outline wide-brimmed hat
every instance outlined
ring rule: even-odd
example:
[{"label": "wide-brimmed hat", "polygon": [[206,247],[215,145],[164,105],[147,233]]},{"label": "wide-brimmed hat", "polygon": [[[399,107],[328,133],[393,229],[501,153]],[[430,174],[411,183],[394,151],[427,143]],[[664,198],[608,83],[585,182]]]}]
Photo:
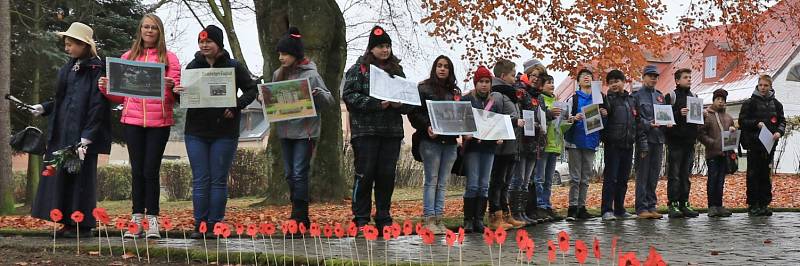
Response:
[{"label": "wide-brimmed hat", "polygon": [[66,32],[57,32],[56,34],[62,37],[67,36],[78,40],[83,42],[87,44],[91,47],[91,52],[93,56],[97,56],[96,45],[95,41],[93,39],[93,29],[85,24],[78,22],[73,22]]}]

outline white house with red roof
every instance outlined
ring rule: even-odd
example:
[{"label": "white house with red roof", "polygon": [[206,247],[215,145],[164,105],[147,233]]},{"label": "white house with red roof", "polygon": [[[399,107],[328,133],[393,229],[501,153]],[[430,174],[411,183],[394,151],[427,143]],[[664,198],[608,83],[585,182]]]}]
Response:
[{"label": "white house with red roof", "polygon": [[[713,91],[720,88],[728,91],[727,110],[736,120],[742,103],[751,96],[755,89],[760,75],[765,74],[772,76],[776,98],[783,104],[786,118],[800,115],[800,82],[786,81],[791,66],[800,63],[800,26],[797,18],[785,19],[775,14],[789,13],[785,10],[800,10],[800,0],[784,0],[774,5],[762,14],[764,21],[759,28],[766,36],[765,43],[748,48],[743,54],[752,60],[751,64],[744,63],[732,58],[733,49],[723,33],[725,26],[720,26],[707,30],[706,36],[710,36],[704,46],[701,53],[693,53],[677,47],[668,47],[661,57],[648,56],[648,63],[656,66],[661,74],[656,88],[666,95],[675,88],[673,73],[680,68],[691,68],[693,85],[691,90],[707,104],[711,104]],[[782,138],[778,145],[776,156],[777,173],[800,173],[800,138],[796,134],[787,138]],[[574,77],[568,77],[557,86],[555,96],[562,101],[568,101],[577,87]],[[626,73],[632,81],[625,89],[638,88],[638,77],[632,77]],[[750,65],[757,61],[761,70],[754,74]],[[740,169],[744,169],[743,160],[740,160]],[[680,33],[673,33],[671,37],[677,38]],[[596,73],[596,79],[605,80]]]}]

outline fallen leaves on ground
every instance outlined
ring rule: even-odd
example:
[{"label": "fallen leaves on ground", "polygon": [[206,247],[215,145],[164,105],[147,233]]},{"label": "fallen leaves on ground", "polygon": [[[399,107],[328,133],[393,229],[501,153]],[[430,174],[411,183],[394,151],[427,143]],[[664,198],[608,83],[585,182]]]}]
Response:
[{"label": "fallen leaves on ground", "polygon": [[[227,208],[225,216],[226,221],[246,224],[267,222],[278,223],[288,218],[291,211],[291,205],[283,206],[251,207],[232,206]],[[773,198],[772,207],[791,208],[800,208],[800,175],[784,175],[780,174],[773,177]],[[334,203],[319,203],[310,205],[310,212],[312,220],[325,224],[331,224],[337,222],[347,222],[352,217],[350,200],[342,200]],[[737,173],[726,178],[724,194],[724,205],[729,208],[746,208],[746,198],[745,173]],[[53,224],[46,221],[26,216],[0,216],[0,228],[11,229],[53,230]],[[399,223],[406,219],[416,219],[422,215],[422,200],[393,201],[392,212],[395,222]],[[178,210],[162,209],[160,214],[169,216],[175,226],[175,231],[190,230],[194,229],[191,205],[187,206]],[[707,177],[697,175],[691,177],[691,185],[690,202],[693,206],[701,208],[707,207],[706,184]],[[568,206],[569,186],[553,187],[551,201],[556,209],[562,209]],[[445,208],[445,217],[458,217],[462,215],[463,202],[460,195],[447,197]],[[600,208],[602,182],[595,182],[590,185],[586,202],[589,208]],[[667,202],[666,191],[667,181],[662,178],[659,182],[657,188],[658,202],[659,206],[665,206]],[[635,181],[629,181],[625,203],[625,207],[633,207],[635,196]],[[114,221],[118,218],[129,219],[129,213],[115,213],[110,215]],[[418,188],[418,194],[422,194],[422,188]]]}]

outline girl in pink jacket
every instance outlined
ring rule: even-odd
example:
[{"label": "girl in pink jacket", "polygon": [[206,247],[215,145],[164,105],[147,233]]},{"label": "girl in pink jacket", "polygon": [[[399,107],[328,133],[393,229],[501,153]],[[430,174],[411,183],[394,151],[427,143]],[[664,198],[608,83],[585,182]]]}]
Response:
[{"label": "girl in pink jacket", "polygon": [[[139,32],[130,50],[122,55],[122,59],[146,62],[161,63],[166,65],[166,75],[163,101],[158,99],[147,99],[109,95],[106,88],[108,79],[104,77],[98,81],[100,89],[111,102],[123,104],[121,121],[127,146],[132,173],[132,217],[131,221],[140,225],[136,231],[127,231],[125,237],[131,238],[135,236],[140,237],[144,234],[147,238],[160,238],[158,217],[159,213],[160,169],[163,153],[170,134],[170,128],[174,124],[173,113],[173,106],[178,96],[172,92],[173,87],[179,85],[181,66],[176,55],[166,49],[164,27],[160,18],[153,14],[146,14],[140,22]],[[145,215],[150,228],[144,233],[141,224]]]}]

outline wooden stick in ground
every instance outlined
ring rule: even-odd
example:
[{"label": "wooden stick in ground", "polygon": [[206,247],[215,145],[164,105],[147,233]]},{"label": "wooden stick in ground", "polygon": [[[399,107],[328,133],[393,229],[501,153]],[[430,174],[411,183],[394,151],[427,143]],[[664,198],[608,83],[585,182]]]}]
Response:
[{"label": "wooden stick in ground", "polygon": [[[100,227],[97,228],[98,234],[98,255],[101,256],[102,256],[102,232],[100,229]],[[98,221],[98,225],[101,226],[102,226],[102,223]]]},{"label": "wooden stick in ground", "polygon": [[[276,266],[278,265],[277,259],[277,255],[275,251],[275,247],[274,247],[272,235],[270,234],[269,236],[271,248],[272,250],[274,262]],[[285,260],[284,261],[285,263]]]},{"label": "wooden stick in ground", "polygon": [[301,233],[304,250],[304,252],[306,259],[306,264],[307,266],[310,265],[309,258],[307,251],[306,243],[305,238],[305,234]]},{"label": "wooden stick in ground", "polygon": [[262,236],[262,237],[264,248],[264,254],[267,260],[267,265],[269,266],[271,261],[268,254],[268,250],[267,246],[266,237],[263,233]]},{"label": "wooden stick in ground", "polygon": [[55,252],[56,242],[57,226],[59,224],[55,223],[54,222],[53,231],[53,249],[52,253],[54,254]]},{"label": "wooden stick in ground", "polygon": [[[206,237],[205,233],[202,233],[203,237],[203,241],[205,253],[206,259],[206,264],[209,264],[209,260],[207,246]],[[187,253],[188,255],[188,250]]]},{"label": "wooden stick in ground", "polygon": [[256,247],[256,239],[257,235],[253,236],[251,238],[253,246],[254,257],[255,265],[258,266],[258,257]]},{"label": "wooden stick in ground", "polygon": [[150,263],[149,246],[149,242],[146,236],[145,236],[144,240],[146,245],[146,251],[148,265]]},{"label": "wooden stick in ground", "polygon": [[107,225],[102,229],[104,229],[106,236],[107,243],[109,248],[109,252],[110,256],[114,257],[112,249],[110,242],[110,239],[107,228],[109,226]]},{"label": "wooden stick in ground", "polygon": [[[240,248],[239,251],[239,265],[242,265],[242,252]],[[241,234],[237,234],[238,236],[239,242],[241,242]]]},{"label": "wooden stick in ground", "polygon": [[80,255],[80,227],[76,222],[77,238],[77,255]]},{"label": "wooden stick in ground", "polygon": [[[168,245],[164,245],[166,246],[167,260],[168,264],[170,261],[170,257],[169,244],[166,244]],[[165,230],[165,234],[167,242],[169,241],[168,233],[168,229],[166,232]]]},{"label": "wooden stick in ground", "polygon": [[135,245],[136,252],[138,261],[141,262],[141,258],[138,248],[138,242],[136,240],[136,235],[133,236],[133,241]]},{"label": "wooden stick in ground", "polygon": [[184,228],[183,233],[184,243],[184,247],[186,255],[186,258],[187,264],[190,264],[190,262],[188,250],[188,242],[186,236],[186,232]]},{"label": "wooden stick in ground", "polygon": [[122,230],[120,230],[121,237],[121,241],[123,250],[123,256],[127,255],[126,254],[126,250],[125,246],[124,235]]}]

